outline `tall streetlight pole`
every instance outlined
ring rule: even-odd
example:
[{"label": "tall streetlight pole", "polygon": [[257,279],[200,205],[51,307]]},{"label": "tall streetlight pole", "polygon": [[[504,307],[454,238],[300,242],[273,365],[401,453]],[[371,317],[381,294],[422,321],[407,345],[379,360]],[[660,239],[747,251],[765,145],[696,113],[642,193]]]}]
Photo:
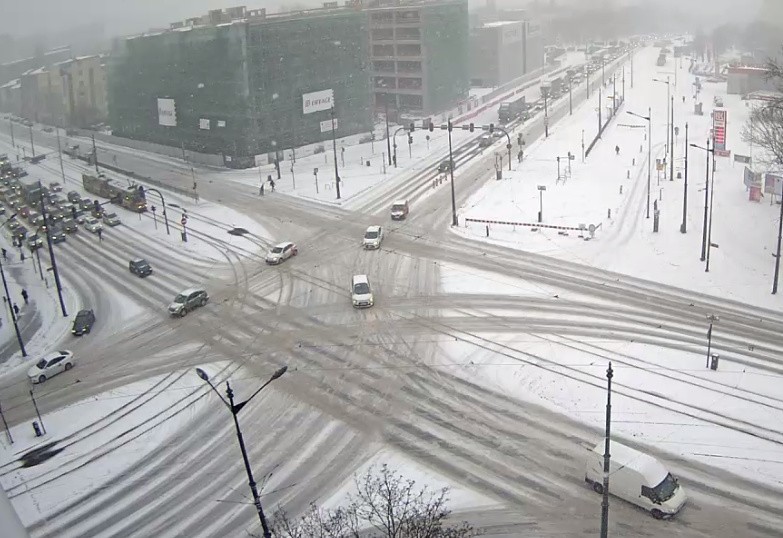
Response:
[{"label": "tall streetlight pole", "polygon": [[569,115],[572,115],[573,111],[572,104],[572,83],[571,76],[568,76],[569,94]]},{"label": "tall streetlight pole", "polygon": [[31,147],[32,157],[35,157],[35,150],[33,137],[33,133],[32,124],[29,128],[30,137]]},{"label": "tall streetlight pole", "polygon": [[647,196],[646,218],[650,218],[650,201],[651,179],[651,106],[648,109],[648,116],[643,116],[639,114],[629,111],[627,113],[633,116],[646,120],[648,123],[648,167],[647,190],[646,198]]},{"label": "tall streetlight pole", "polygon": [[336,146],[336,130],[334,112],[334,105],[333,103],[330,109],[331,119],[332,134],[333,148],[333,152],[335,175],[336,193],[336,197],[338,200],[341,199],[340,186],[340,180],[338,168]]},{"label": "tall streetlight pole", "polygon": [[702,244],[700,261],[706,261],[707,238],[708,218],[708,213],[710,184],[710,154],[714,152],[714,148],[709,148],[709,139],[707,139],[706,148],[692,143],[689,146],[700,149],[705,150],[707,158],[706,159],[705,182],[705,194]]},{"label": "tall streetlight pole", "polygon": [[391,145],[389,134],[388,106],[387,97],[388,99],[388,94],[383,94],[387,96],[384,99],[385,114],[386,136],[387,141],[388,161],[389,166],[393,165],[392,164]]},{"label": "tall streetlight pole", "polygon": [[[53,247],[51,236],[51,224],[46,227],[46,238],[53,272],[60,305],[63,316],[67,318],[67,313],[62,292],[62,288]],[[41,215],[45,223],[48,222],[44,201],[43,192],[41,192],[40,199],[40,203]],[[40,258],[39,260],[39,269],[40,267]]]},{"label": "tall streetlight pole", "polygon": [[670,141],[669,134],[670,101],[670,83],[668,75],[665,81],[661,79],[654,78],[653,81],[667,84],[667,115],[666,119],[667,123],[666,130],[666,153],[668,156],[669,150],[669,143]]},{"label": "tall streetlight pole", "polygon": [[711,239],[711,233],[713,220],[714,190],[715,165],[714,158],[714,151],[713,153],[713,162],[711,174],[710,189],[710,198],[709,219],[707,241],[706,261],[705,272],[709,272],[710,264],[710,256],[712,244]]},{"label": "tall streetlight pole", "polygon": [[689,130],[688,123],[685,124],[685,144],[684,167],[685,167],[684,178],[683,205],[683,218],[680,229],[681,233],[686,233],[687,229],[687,205],[688,183],[688,152],[689,142],[688,144]]},{"label": "tall streetlight pole", "polygon": [[455,191],[454,176],[453,169],[454,171],[454,166],[452,144],[452,132],[453,126],[450,118],[447,124],[449,147],[449,168],[451,180],[451,192],[452,214],[452,226],[458,226],[458,221],[456,211]]},{"label": "tall streetlight pole", "polygon": [[13,122],[10,120],[9,119],[10,133],[12,141],[12,148],[15,148],[15,141],[13,129]]},{"label": "tall streetlight pole", "polygon": [[780,267],[781,247],[781,241],[783,234],[783,200],[781,200],[780,208],[779,226],[777,243],[775,267],[774,272],[772,294],[776,294],[778,287],[778,280]]},{"label": "tall streetlight pole", "polygon": [[600,534],[601,538],[608,538],[609,494],[610,455],[611,405],[611,382],[613,375],[612,367],[610,362],[606,371],[607,383],[607,400],[606,409],[605,440],[603,474],[601,525]]},{"label": "tall streetlight pole", "polygon": [[226,383],[226,392],[229,399],[230,400],[226,401],[211,382],[207,373],[200,368],[196,368],[197,375],[208,384],[221,400],[229,409],[232,414],[239,444],[242,455],[249,484],[255,505],[263,530],[263,534],[265,538],[271,538],[272,534],[267,523],[258,492],[256,483],[253,476],[241,430],[238,419],[238,414],[244,406],[252,400],[258,393],[272,382],[285,374],[287,370],[287,365],[279,369],[258,389],[244,402],[234,404],[234,394],[228,381]]},{"label": "tall streetlight pole", "polygon": [[545,117],[544,119],[545,133],[545,138],[548,138],[548,128],[549,124],[548,115],[548,90],[549,92],[548,88],[544,94]]},{"label": "tall streetlight pole", "polygon": [[[2,280],[9,309],[11,317],[15,330],[18,343],[23,357],[27,356],[26,350],[24,344],[18,325],[18,321],[13,308],[13,305],[2,265],[2,261],[0,259],[0,276]],[[0,227],[1,229],[17,215],[14,212]]]}]

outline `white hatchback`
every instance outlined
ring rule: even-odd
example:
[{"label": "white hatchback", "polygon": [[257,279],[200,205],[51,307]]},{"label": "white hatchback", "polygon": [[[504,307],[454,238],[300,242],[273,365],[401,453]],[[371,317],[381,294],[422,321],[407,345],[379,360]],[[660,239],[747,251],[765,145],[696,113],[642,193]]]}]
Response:
[{"label": "white hatchback", "polygon": [[43,357],[32,367],[28,371],[28,377],[33,384],[45,382],[49,378],[60,373],[71,369],[75,363],[72,352],[65,350],[52,352]]},{"label": "white hatchback", "polygon": [[354,308],[368,308],[373,306],[374,302],[374,298],[367,275],[355,275],[352,279],[352,285],[351,289],[352,297],[352,304]]},{"label": "white hatchback", "polygon": [[84,228],[92,233],[96,233],[103,228],[102,223],[96,217],[92,217],[85,218]]}]

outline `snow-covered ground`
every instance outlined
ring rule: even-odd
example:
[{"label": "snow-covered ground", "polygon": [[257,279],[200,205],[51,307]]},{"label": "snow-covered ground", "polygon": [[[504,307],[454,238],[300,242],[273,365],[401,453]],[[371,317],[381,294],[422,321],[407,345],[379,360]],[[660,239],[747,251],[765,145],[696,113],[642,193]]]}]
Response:
[{"label": "snow-covered ground", "polygon": [[[127,385],[73,404],[43,417],[45,435],[36,438],[28,422],[11,428],[12,444],[4,431],[0,436],[0,483],[6,491],[22,521],[27,526],[42,519],[83,495],[106,484],[144,457],[199,415],[207,392],[203,385],[195,383],[192,369],[188,368]],[[221,378],[237,368],[228,363],[211,364]],[[32,460],[34,451],[46,454],[37,465],[24,464]]]},{"label": "snow-covered ground", "polygon": [[[779,207],[768,196],[760,202],[750,202],[743,180],[744,165],[733,163],[733,154],[750,155],[750,149],[740,135],[749,112],[748,103],[736,95],[726,95],[724,83],[705,83],[698,100],[704,103],[704,116],[694,115],[693,78],[687,71],[687,62],[678,71],[678,87],[672,86],[675,108],[675,181],[669,181],[668,171],[657,172],[655,160],[664,158],[666,141],[666,85],[652,81],[673,71],[673,59],[664,68],[655,68],[654,49],[643,49],[635,60],[635,88],[626,83],[627,99],[621,113],[583,163],[581,156],[582,132],[593,133],[597,124],[597,96],[553,127],[550,137],[532,144],[522,165],[505,180],[489,183],[460,208],[460,234],[586,264],[769,307],[781,306],[778,297],[771,295]],[[728,115],[727,148],[732,150],[732,158],[718,157],[715,178],[712,242],[720,246],[712,249],[708,274],[701,256],[706,154],[701,150],[689,147],[687,233],[681,233],[684,179],[676,176],[684,173],[685,123],[689,126],[689,141],[704,146],[710,130],[714,95],[722,95]],[[583,241],[578,230],[561,230],[489,223],[489,238],[485,238],[487,223],[465,223],[469,219],[537,224],[539,207],[543,207],[543,225],[577,228],[582,224],[598,227],[593,240]],[[629,110],[646,116],[648,107],[652,108],[652,165],[650,219],[646,218],[647,162],[647,121],[625,113]],[[659,232],[653,232],[655,207],[660,211]],[[568,174],[567,152],[575,155]],[[557,156],[561,156],[561,175],[558,181]]]}]

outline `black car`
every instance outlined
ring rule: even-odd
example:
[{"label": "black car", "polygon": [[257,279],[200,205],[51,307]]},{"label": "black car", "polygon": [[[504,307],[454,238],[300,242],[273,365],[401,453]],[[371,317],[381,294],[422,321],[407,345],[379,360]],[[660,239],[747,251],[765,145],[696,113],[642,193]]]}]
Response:
[{"label": "black car", "polygon": [[447,159],[442,161],[439,165],[438,170],[440,172],[448,172],[451,168],[451,164],[450,160]]},{"label": "black car", "polygon": [[135,274],[140,277],[144,277],[152,274],[152,268],[146,260],[142,259],[134,259],[129,262],[129,269],[131,273]]},{"label": "black car", "polygon": [[62,229],[67,233],[74,233],[78,231],[78,227],[76,223],[73,219],[64,219],[61,224]]},{"label": "black car", "polygon": [[81,196],[79,192],[75,191],[70,191],[67,195],[67,199],[72,203],[77,203],[81,201]]},{"label": "black car", "polygon": [[92,209],[93,205],[94,205],[92,200],[88,198],[84,198],[79,202],[79,206],[81,210],[86,211]]},{"label": "black car", "polygon": [[79,336],[90,332],[92,327],[95,322],[95,316],[93,310],[82,310],[78,312],[73,323],[72,334]]},{"label": "black car", "polygon": [[57,226],[52,228],[50,235],[53,244],[60,243],[66,241],[66,234],[62,226]]}]

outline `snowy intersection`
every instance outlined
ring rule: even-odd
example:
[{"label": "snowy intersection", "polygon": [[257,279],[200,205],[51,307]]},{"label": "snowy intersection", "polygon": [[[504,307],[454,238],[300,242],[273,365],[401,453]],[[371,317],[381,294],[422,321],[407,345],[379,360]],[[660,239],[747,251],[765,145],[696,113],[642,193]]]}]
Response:
[{"label": "snowy intersection", "polygon": [[[286,395],[329,410],[345,423],[308,421],[310,438],[299,428],[299,458],[313,465],[308,476],[319,481],[319,500],[337,504],[352,471],[369,461],[391,460],[412,475],[433,483],[454,483],[461,510],[491,504],[501,491],[520,502],[533,491],[513,482],[513,473],[529,473],[565,497],[572,508],[593,510],[592,493],[576,488],[586,445],[596,442],[602,423],[607,361],[615,365],[614,433],[659,451],[675,471],[694,483],[698,504],[712,504],[704,469],[693,461],[722,470],[716,480],[731,481],[724,469],[779,488],[782,472],[779,421],[782,405],[775,393],[780,348],[770,332],[752,325],[750,310],[721,300],[726,297],[774,308],[766,282],[737,286],[732,259],[742,259],[744,274],[765,272],[758,258],[730,256],[732,227],[717,225],[712,233],[721,248],[713,250],[713,268],[705,280],[697,259],[700,211],[696,201],[688,213],[689,234],[679,234],[677,196],[681,184],[652,176],[662,215],[660,232],[643,217],[646,154],[643,133],[624,110],[640,110],[651,103],[654,117],[663,117],[661,89],[649,81],[655,74],[649,48],[636,55],[636,88],[628,93],[621,115],[582,164],[580,130],[597,122],[593,99],[553,125],[549,139],[531,143],[524,161],[501,181],[490,181],[459,209],[460,219],[491,215],[493,220],[535,220],[539,201],[538,185],[544,185],[544,224],[602,224],[591,241],[541,230],[462,225],[457,232],[487,245],[426,233],[417,246],[417,206],[428,209],[444,198],[437,189],[418,200],[410,224],[392,228],[387,247],[378,253],[355,253],[364,220],[385,218],[388,202],[372,200],[374,190],[385,192],[418,168],[434,167],[443,152],[443,134],[429,142],[439,148],[428,158],[421,141],[414,148],[418,153],[389,185],[345,190],[347,199],[378,207],[376,215],[352,214],[352,222],[340,223],[336,213],[282,200],[276,209],[271,194],[263,199],[252,188],[260,171],[217,173],[199,169],[199,177],[230,203],[239,199],[218,185],[222,179],[246,185],[240,209],[248,214],[209,209],[212,199],[206,186],[200,207],[189,207],[194,236],[202,219],[202,247],[181,244],[176,232],[171,240],[145,216],[142,228],[118,232],[121,241],[106,235],[105,255],[123,271],[127,246],[150,250],[151,263],[181,249],[189,251],[163,263],[172,273],[161,277],[162,286],[143,283],[135,309],[162,309],[189,271],[215,284],[226,271],[223,261],[232,258],[234,286],[221,286],[201,318],[187,319],[171,343],[159,342],[176,332],[157,322],[139,348],[149,372],[134,370],[131,360],[117,366],[118,380],[143,380],[142,391],[159,377],[190,372],[182,389],[200,402],[181,404],[186,411],[149,431],[148,445],[124,453],[110,475],[102,464],[83,469],[87,486],[76,494],[121,474],[171,434],[189,431],[209,391],[193,389],[192,368],[205,360],[235,359],[249,370],[239,376],[252,380],[283,360],[293,365]],[[526,401],[577,419],[582,425],[557,425],[580,441],[549,457],[564,467],[561,472],[515,459],[516,424],[546,411],[522,410]],[[699,305],[727,311],[724,336],[716,328],[713,345],[723,358],[717,372],[704,368],[704,315],[678,304],[675,285],[708,295],[681,292]],[[715,213],[747,214],[748,204],[739,169],[719,161]],[[379,286],[378,308],[356,316],[346,308],[346,274],[366,267]],[[11,489],[28,522],[40,521],[61,507],[65,493],[24,494],[15,473],[2,482]],[[265,270],[259,283],[259,250],[283,238],[278,230],[299,238],[302,255],[278,270]],[[360,438],[375,440],[358,442],[348,455],[329,458],[348,464],[342,475],[328,479],[312,460],[320,444]],[[207,531],[197,525],[200,519],[184,520],[175,526],[204,532],[216,532],[215,524],[237,529],[251,520],[238,508],[224,514],[213,490],[200,499],[209,514],[223,514]],[[136,523],[131,516],[115,529],[150,529],[169,516],[150,506]],[[616,287],[648,298],[657,316],[650,318],[639,296],[629,299],[626,307],[612,305],[617,299],[593,290]],[[110,381],[85,378],[83,397],[113,394],[98,389],[117,390]],[[558,178],[554,157],[570,153],[577,155],[566,179]],[[143,424],[171,404],[162,399],[128,421]],[[353,156],[343,176],[349,186],[367,167]],[[215,453],[231,460],[233,482],[241,483],[235,445]],[[190,338],[204,339],[220,353],[209,357],[187,346]],[[284,489],[301,474],[294,468],[276,471],[276,485]],[[546,262],[534,254],[510,263],[506,246],[555,257]],[[252,228],[250,246],[226,234],[233,225]],[[126,291],[127,285],[94,262],[85,263],[89,269]],[[263,467],[269,474],[282,459],[279,448],[264,452]],[[654,158],[662,156],[663,123],[653,122]],[[80,507],[88,519],[92,509],[107,519],[114,509],[104,503]],[[709,525],[707,514],[686,513],[683,525]],[[693,192],[704,172],[696,153],[691,164]],[[485,422],[478,425],[463,419],[473,401]],[[489,255],[486,261],[454,262],[455,253]],[[269,493],[277,501],[303,502],[300,493]],[[692,118],[691,132],[696,138],[707,128],[707,119]],[[510,470],[478,457],[491,448]],[[444,255],[449,263],[419,268],[419,261]],[[573,266],[556,269],[558,259],[587,264],[580,275]],[[31,484],[51,470],[41,466],[24,479]],[[84,443],[85,454],[102,445],[99,435]],[[326,247],[334,264],[322,270],[324,252],[313,254]],[[45,395],[64,402],[63,385]],[[164,484],[149,483],[149,495],[162,494]],[[134,342],[126,337],[121,345],[130,358]],[[401,378],[386,379],[379,373],[399,369]],[[153,246],[142,237],[153,234],[164,241]],[[643,518],[620,507],[623,519]],[[530,423],[526,434],[547,436]],[[504,425],[496,411],[505,411],[512,420]],[[660,282],[643,284],[622,273]],[[81,250],[97,248],[80,236]],[[67,454],[72,464],[89,455]],[[473,165],[454,176],[470,178]],[[741,114],[729,99],[730,118]],[[262,445],[268,442],[259,431],[252,435]],[[464,483],[454,470],[455,461],[464,472]],[[676,154],[683,153],[681,128]],[[676,109],[676,117],[687,115],[684,106]],[[67,525],[78,535],[77,519]],[[301,186],[295,194],[312,198]],[[109,355],[110,338],[100,350]],[[711,101],[708,85],[701,99]],[[91,419],[97,429],[103,417]]]}]

